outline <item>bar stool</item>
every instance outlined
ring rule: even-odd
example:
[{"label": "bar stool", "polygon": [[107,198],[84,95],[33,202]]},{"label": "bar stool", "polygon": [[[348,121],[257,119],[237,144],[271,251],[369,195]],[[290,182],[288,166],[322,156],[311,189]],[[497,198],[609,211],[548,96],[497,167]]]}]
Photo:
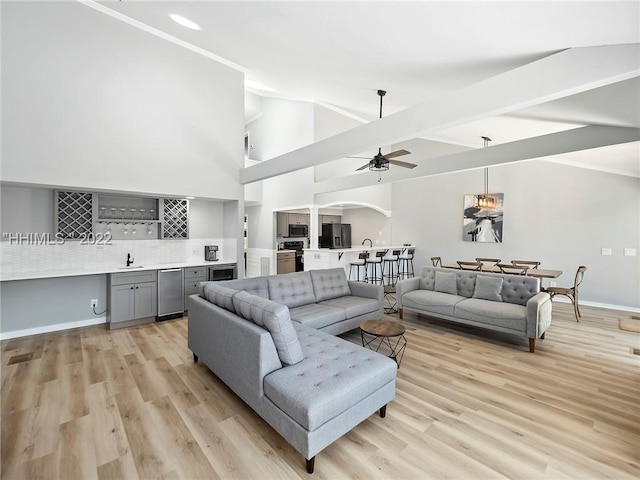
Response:
[{"label": "bar stool", "polygon": [[393,250],[391,256],[385,256],[383,259],[382,270],[383,284],[390,285],[394,285],[397,283],[399,271],[399,266],[398,261],[401,254],[401,250]]},{"label": "bar stool", "polygon": [[437,267],[442,266],[441,257],[431,257],[431,260],[434,267]]},{"label": "bar stool", "polygon": [[366,261],[369,256],[369,252],[361,252],[358,257],[358,261],[354,261],[350,263],[349,276],[349,280],[351,280],[352,270],[355,266],[356,270],[356,281],[360,281],[360,268],[363,268],[364,272],[364,282],[367,282],[367,274]]},{"label": "bar stool", "polygon": [[404,279],[414,277],[414,271],[413,260],[415,252],[415,248],[410,248],[405,255],[401,255],[399,258],[399,264],[398,279]]},{"label": "bar stool", "polygon": [[[367,266],[366,268],[367,282],[383,285],[382,258],[385,254],[385,251],[377,251],[374,258],[367,258],[365,262]],[[371,270],[371,274],[369,274],[369,269]]]}]

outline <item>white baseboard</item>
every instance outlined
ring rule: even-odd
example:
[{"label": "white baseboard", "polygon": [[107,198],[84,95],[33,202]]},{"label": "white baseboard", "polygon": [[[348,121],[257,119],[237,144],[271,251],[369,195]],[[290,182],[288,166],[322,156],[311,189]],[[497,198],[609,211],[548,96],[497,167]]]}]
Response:
[{"label": "white baseboard", "polygon": [[[580,300],[579,305],[589,306],[593,307],[610,309],[614,310],[625,311],[629,312],[640,313],[640,308],[610,304],[595,302]],[[568,303],[570,304],[571,302],[568,298],[561,296],[556,296],[553,301],[555,302]]]},{"label": "white baseboard", "polygon": [[89,319],[51,325],[7,332],[0,333],[0,340],[3,340],[22,337],[65,330],[82,327],[97,325],[106,323],[106,316],[97,317]]}]

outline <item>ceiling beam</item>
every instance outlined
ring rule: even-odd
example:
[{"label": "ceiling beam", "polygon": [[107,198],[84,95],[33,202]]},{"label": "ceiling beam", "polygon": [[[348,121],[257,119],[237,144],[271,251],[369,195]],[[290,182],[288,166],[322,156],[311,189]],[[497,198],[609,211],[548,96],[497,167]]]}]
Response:
[{"label": "ceiling beam", "polygon": [[[392,166],[390,170],[382,173],[382,182],[387,183],[480,168],[506,164],[613,145],[640,141],[640,129],[627,127],[595,126],[586,126],[508,143],[451,154],[426,160],[413,169],[408,169]],[[378,175],[373,172],[357,174],[314,183],[314,194],[371,186],[378,184]]]},{"label": "ceiling beam", "polygon": [[240,170],[240,184],[246,184],[317,165],[375,148],[381,145],[387,145],[484,118],[500,115],[632,78],[640,76],[640,44],[571,48],[456,91],[393,114],[274,158]]}]

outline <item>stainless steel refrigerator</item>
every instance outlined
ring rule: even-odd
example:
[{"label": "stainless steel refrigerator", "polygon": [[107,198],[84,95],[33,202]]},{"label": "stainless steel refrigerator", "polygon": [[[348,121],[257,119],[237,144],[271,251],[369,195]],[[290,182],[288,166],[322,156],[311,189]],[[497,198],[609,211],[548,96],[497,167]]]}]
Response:
[{"label": "stainless steel refrigerator", "polygon": [[322,224],[321,248],[330,248],[334,249],[347,248],[351,248],[351,224],[339,224],[335,223],[333,224]]}]

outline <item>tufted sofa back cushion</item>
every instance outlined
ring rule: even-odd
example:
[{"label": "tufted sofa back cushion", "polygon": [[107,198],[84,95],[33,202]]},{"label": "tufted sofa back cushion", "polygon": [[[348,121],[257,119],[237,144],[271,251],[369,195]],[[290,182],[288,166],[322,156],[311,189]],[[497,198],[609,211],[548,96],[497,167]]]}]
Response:
[{"label": "tufted sofa back cushion", "polygon": [[345,272],[344,268],[334,268],[332,269],[312,270],[309,272],[311,276],[316,302],[319,302],[345,296],[352,295]]},{"label": "tufted sofa back cushion", "polygon": [[540,292],[540,282],[538,278],[516,275],[504,275],[501,295],[503,302],[505,302],[522,305],[526,305],[528,300]]},{"label": "tufted sofa back cushion", "polygon": [[257,277],[253,278],[249,278],[215,282],[221,285],[232,289],[245,291],[251,294],[264,298],[269,299],[269,290],[267,277]]},{"label": "tufted sofa back cushion", "polygon": [[303,360],[303,356],[301,346],[291,320],[289,309],[285,306],[263,298],[248,293],[244,291],[239,291],[233,297],[233,304],[238,315],[269,331],[281,362],[287,365],[293,365]]},{"label": "tufted sofa back cushion", "polygon": [[519,275],[499,274],[495,274],[484,272],[440,268],[429,266],[425,266],[420,274],[420,289],[430,290],[434,290],[436,271],[456,272],[457,294],[469,298],[473,297],[477,275],[490,276],[503,278],[502,290],[500,294],[503,302],[525,305],[530,298],[540,292],[540,283],[538,278]]},{"label": "tufted sofa back cushion", "polygon": [[270,299],[291,308],[314,303],[316,302],[311,276],[309,271],[277,275],[267,277],[268,286]]}]

